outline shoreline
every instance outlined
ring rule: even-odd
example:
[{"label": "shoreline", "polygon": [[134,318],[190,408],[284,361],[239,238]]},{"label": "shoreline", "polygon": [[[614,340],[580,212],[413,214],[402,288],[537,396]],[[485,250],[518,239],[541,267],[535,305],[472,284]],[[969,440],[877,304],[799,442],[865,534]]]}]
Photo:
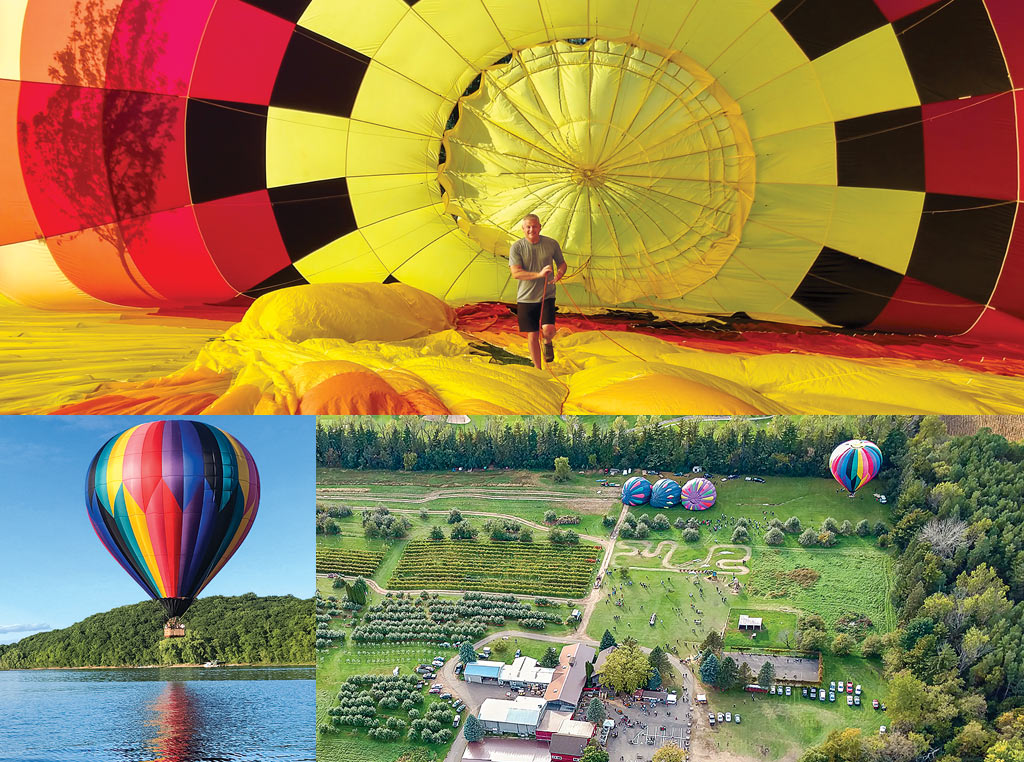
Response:
[{"label": "shoreline", "polygon": [[[195,663],[180,663],[171,665],[162,665],[158,664],[129,666],[123,665],[62,666],[4,669],[0,669],[0,672],[13,671],[75,670],[129,669],[164,669],[187,668],[205,668],[203,664]],[[219,669],[225,667],[264,667],[268,668],[291,667],[316,667],[315,661],[311,663],[274,663],[270,664],[252,663],[231,663],[219,664],[208,669]]]}]

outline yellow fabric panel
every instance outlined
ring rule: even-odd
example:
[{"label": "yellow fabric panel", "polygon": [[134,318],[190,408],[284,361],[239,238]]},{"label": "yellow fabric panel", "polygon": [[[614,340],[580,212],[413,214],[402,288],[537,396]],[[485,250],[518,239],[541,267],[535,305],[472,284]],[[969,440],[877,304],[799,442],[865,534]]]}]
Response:
[{"label": "yellow fabric panel", "polygon": [[816,59],[812,64],[818,75],[835,121],[901,108],[919,105],[920,101],[901,48],[891,25],[886,25]]},{"label": "yellow fabric panel", "polygon": [[23,23],[28,0],[4,0],[0,5],[0,79],[20,80],[21,35]]},{"label": "yellow fabric panel", "polygon": [[435,204],[440,203],[440,193],[436,183],[436,174],[413,173],[413,174],[370,175],[350,178],[348,182],[348,189],[357,224],[361,226],[369,225],[397,214]]},{"label": "yellow fabric panel", "polygon": [[42,309],[77,310],[95,310],[114,309],[113,307],[87,294],[71,283],[56,264],[44,240],[32,240],[0,246],[0,293],[21,304]]},{"label": "yellow fabric panel", "polygon": [[461,274],[479,254],[479,250],[472,246],[462,231],[456,228],[451,230],[438,239],[427,244],[418,253],[396,269],[394,275],[399,281],[422,288],[427,284],[438,290],[438,296],[443,299],[447,299],[449,285],[454,283]]},{"label": "yellow fabric panel", "polygon": [[371,249],[360,231],[355,231],[335,240],[294,263],[294,267],[304,278],[312,283],[347,282],[367,282],[382,283],[389,273]]},{"label": "yellow fabric panel", "polygon": [[634,33],[637,38],[662,51],[672,49],[678,32],[699,0],[677,0],[673,2],[664,2],[664,0],[642,0],[638,4],[636,16],[633,22]]},{"label": "yellow fabric panel", "polygon": [[751,246],[757,238],[782,234],[788,234],[822,245],[826,238],[830,219],[834,206],[835,186],[794,185],[762,183],[758,185],[756,198],[743,233],[742,245]]},{"label": "yellow fabric panel", "polygon": [[687,17],[672,46],[684,52],[707,68],[729,47],[733,41],[749,28],[775,4],[776,0],[730,0],[726,3],[719,0],[701,0]]},{"label": "yellow fabric panel", "polygon": [[551,39],[588,38],[594,35],[589,12],[589,0],[539,0]]},{"label": "yellow fabric panel", "polygon": [[414,7],[414,12],[420,15],[427,24],[446,40],[477,70],[491,65],[497,59],[509,52],[508,46],[481,0],[419,0]]},{"label": "yellow fabric panel", "polygon": [[457,98],[465,87],[461,82],[468,81],[466,75],[471,66],[453,47],[413,11],[403,17],[374,56],[377,61],[442,96]]},{"label": "yellow fabric panel", "polygon": [[[518,283],[511,276],[507,260],[490,253],[482,253],[461,273],[446,293],[445,299],[456,304],[469,303],[481,301],[499,301],[512,303],[516,301]],[[560,289],[556,288],[556,295],[560,296]]]},{"label": "yellow fabric panel", "polygon": [[925,197],[925,193],[871,188],[838,187],[832,222],[826,241],[828,246],[900,273],[906,272],[917,234]]},{"label": "yellow fabric panel", "polygon": [[522,49],[551,40],[541,12],[541,7],[537,0],[480,0],[511,49]]},{"label": "yellow fabric panel", "polygon": [[649,0],[590,0],[589,4],[590,22],[594,35],[606,39],[619,39],[636,36],[636,31],[651,4]]},{"label": "yellow fabric panel", "polygon": [[349,129],[349,139],[347,151],[347,176],[420,173],[436,168],[440,142],[437,138],[433,138],[389,127],[356,121],[351,121]]},{"label": "yellow fabric panel", "polygon": [[[361,231],[369,244],[384,265],[393,272],[411,259],[418,256],[423,248],[442,237],[455,228],[455,223],[451,218],[443,214],[443,209],[438,205],[409,211],[362,228]],[[440,295],[449,284],[436,278],[431,284],[417,284],[436,295]]]},{"label": "yellow fabric panel", "polygon": [[722,86],[735,98],[739,98],[766,83],[808,62],[806,56],[773,14],[767,13],[758,19],[736,39],[712,62],[707,65],[708,70],[715,75]]},{"label": "yellow fabric panel", "polygon": [[818,124],[829,123],[833,121],[831,112],[822,92],[816,70],[809,63],[785,73],[750,92],[736,97],[751,135],[754,138]]},{"label": "yellow fabric panel", "polygon": [[297,24],[370,57],[375,55],[380,46],[402,18],[409,12],[409,6],[402,0],[374,0],[372,13],[368,13],[365,0],[312,0]]},{"label": "yellow fabric panel", "polygon": [[373,60],[366,72],[352,110],[352,119],[401,129],[427,136],[440,135],[455,101],[445,98],[419,84],[417,80],[395,72]]},{"label": "yellow fabric panel", "polygon": [[345,118],[281,108],[271,106],[268,113],[267,126],[267,188],[345,176],[349,120]]},{"label": "yellow fabric panel", "polygon": [[837,181],[835,128],[832,124],[823,124],[763,137],[754,141],[754,148],[757,155],[757,177],[759,185],[766,183],[780,183],[836,185]]},{"label": "yellow fabric panel", "polygon": [[546,371],[520,365],[504,366],[481,362],[467,362],[459,358],[424,357],[408,361],[401,366],[422,378],[449,409],[464,411],[468,414],[492,411],[507,413],[538,414],[559,409],[565,396],[565,388]]}]

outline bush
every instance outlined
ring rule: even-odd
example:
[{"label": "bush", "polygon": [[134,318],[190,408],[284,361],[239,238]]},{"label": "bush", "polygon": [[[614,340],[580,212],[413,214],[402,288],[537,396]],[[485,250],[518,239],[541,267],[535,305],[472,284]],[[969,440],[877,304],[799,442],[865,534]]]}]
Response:
[{"label": "bush", "polygon": [[735,526],[740,527],[749,528],[749,520],[745,517],[740,517],[736,522]]},{"label": "bush", "polygon": [[614,527],[618,519],[617,515],[613,513],[608,513],[610,514],[606,514],[602,521],[604,527],[609,528]]},{"label": "bush", "polygon": [[764,542],[768,545],[775,546],[782,545],[784,541],[784,533],[777,527],[773,527],[764,535]]},{"label": "bush", "polygon": [[838,521],[834,518],[830,516],[825,519],[822,524],[822,531],[830,531],[834,533],[838,532]]},{"label": "bush", "polygon": [[700,534],[698,530],[693,528],[688,528],[682,532],[683,539],[687,542],[697,542],[700,538]]},{"label": "bush", "polygon": [[782,530],[784,526],[783,522],[779,518],[775,517],[769,521],[769,526],[772,528],[776,528]]},{"label": "bush", "polygon": [[801,532],[801,523],[798,517],[792,516],[783,523],[784,530],[788,533],[795,534]]},{"label": "bush", "polygon": [[889,533],[890,531],[887,525],[883,522],[879,521],[874,526],[874,532],[875,536],[879,536],[884,535]]},{"label": "bush", "polygon": [[883,645],[882,638],[876,634],[869,634],[863,641],[860,648],[862,656],[867,658],[877,656],[882,653]]},{"label": "bush", "polygon": [[858,536],[863,537],[867,536],[871,532],[869,522],[865,519],[861,519],[857,524],[855,528],[855,532]]},{"label": "bush", "polygon": [[474,527],[465,521],[461,521],[454,524],[451,528],[450,536],[452,540],[467,539],[473,539],[477,537],[478,533],[478,529]]},{"label": "bush", "polygon": [[835,545],[836,541],[836,534],[831,531],[827,530],[822,532],[818,535],[818,540],[819,544],[825,547],[831,547]]},{"label": "bush", "polygon": [[839,656],[844,656],[849,654],[855,644],[854,638],[849,633],[838,633],[832,643],[832,653]]},{"label": "bush", "polygon": [[429,535],[430,539],[435,540],[443,540],[445,536],[443,529],[439,526],[433,526],[431,530]]},{"label": "bush", "polygon": [[673,523],[673,525],[676,529],[683,530],[686,526],[686,521],[681,517],[677,517]]},{"label": "bush", "polygon": [[798,539],[799,544],[804,547],[810,547],[816,545],[818,541],[818,534],[812,529],[808,528],[801,533]]},{"label": "bush", "polygon": [[657,514],[654,518],[651,524],[651,529],[658,531],[662,531],[670,529],[670,524],[668,518],[663,514]]},{"label": "bush", "polygon": [[635,532],[637,538],[642,539],[646,538],[650,535],[650,530],[649,525],[643,522],[639,522],[637,526]]},{"label": "bush", "polygon": [[544,513],[543,519],[544,523],[554,524],[557,520],[557,516],[554,510],[549,510]]},{"label": "bush", "polygon": [[533,535],[532,530],[527,527],[523,527],[519,533],[519,538],[520,542],[525,543],[533,543]]},{"label": "bush", "polygon": [[420,519],[425,521],[429,520],[430,516],[428,509],[424,508],[420,508],[419,515]]},{"label": "bush", "polygon": [[742,526],[737,526],[734,530],[731,540],[734,543],[745,543],[749,542],[749,535],[746,528]]},{"label": "bush", "polygon": [[839,534],[843,536],[850,536],[853,532],[853,526],[849,520],[844,520],[839,528]]},{"label": "bush", "polygon": [[631,525],[624,523],[620,529],[619,534],[620,538],[625,539],[632,539],[636,537],[636,533],[634,528]]},{"label": "bush", "polygon": [[883,534],[877,537],[877,541],[878,547],[883,548],[888,548],[890,545],[890,534]]},{"label": "bush", "polygon": [[461,512],[456,509],[450,509],[448,516],[447,523],[452,524],[460,523],[463,519],[462,518]]},{"label": "bush", "polygon": [[637,524],[637,519],[635,515],[631,512],[627,512],[624,518],[624,523],[629,525],[635,528]]}]

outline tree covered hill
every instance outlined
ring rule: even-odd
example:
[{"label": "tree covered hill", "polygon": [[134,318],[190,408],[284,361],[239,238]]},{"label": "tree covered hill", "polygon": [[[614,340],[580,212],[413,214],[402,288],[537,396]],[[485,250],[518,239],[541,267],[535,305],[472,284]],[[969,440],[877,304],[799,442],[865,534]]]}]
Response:
[{"label": "tree covered hill", "polygon": [[163,639],[164,614],[160,605],[152,600],[121,607],[91,616],[67,628],[32,635],[10,645],[0,645],[0,669],[17,669],[45,667],[134,666],[159,664],[200,663],[213,659],[228,663],[279,664],[313,663],[314,659],[314,637],[315,627],[313,599],[299,599],[292,596],[259,596],[250,593],[240,596],[211,596],[197,599],[182,619],[186,627],[186,637]]}]

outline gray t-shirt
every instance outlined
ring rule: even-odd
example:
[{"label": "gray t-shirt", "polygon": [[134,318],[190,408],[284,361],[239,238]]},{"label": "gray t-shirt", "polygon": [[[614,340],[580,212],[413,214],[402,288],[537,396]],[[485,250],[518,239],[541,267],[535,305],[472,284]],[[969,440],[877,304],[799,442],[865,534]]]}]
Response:
[{"label": "gray t-shirt", "polygon": [[[526,238],[522,238],[513,243],[510,249],[509,258],[510,265],[517,265],[530,272],[538,272],[549,264],[564,265],[564,259],[559,245],[554,239],[541,235],[537,244],[531,244]],[[553,272],[548,278],[548,284],[545,294],[544,279],[522,280],[518,282],[517,301],[521,303],[538,303],[544,298],[553,299],[555,295]],[[553,265],[553,270],[558,269]]]}]

